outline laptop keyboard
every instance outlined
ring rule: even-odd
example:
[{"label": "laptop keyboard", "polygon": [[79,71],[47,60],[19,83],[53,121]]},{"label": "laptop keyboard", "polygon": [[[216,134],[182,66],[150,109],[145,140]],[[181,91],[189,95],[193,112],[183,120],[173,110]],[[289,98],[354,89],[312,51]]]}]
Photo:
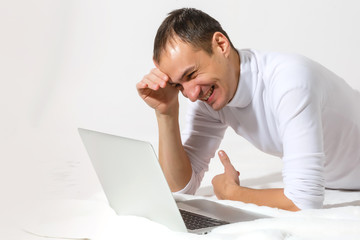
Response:
[{"label": "laptop keyboard", "polygon": [[185,210],[179,209],[186,226],[188,230],[194,230],[198,229],[211,227],[223,225],[228,224],[230,223],[228,222],[216,219],[190,212],[189,212]]}]

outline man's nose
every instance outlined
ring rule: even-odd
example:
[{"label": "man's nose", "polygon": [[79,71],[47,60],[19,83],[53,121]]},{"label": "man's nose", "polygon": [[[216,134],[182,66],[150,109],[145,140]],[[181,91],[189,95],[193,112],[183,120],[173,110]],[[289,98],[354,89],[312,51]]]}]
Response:
[{"label": "man's nose", "polygon": [[182,84],[183,89],[182,91],[183,95],[191,101],[194,102],[197,100],[200,92],[200,86],[197,85],[190,81]]}]

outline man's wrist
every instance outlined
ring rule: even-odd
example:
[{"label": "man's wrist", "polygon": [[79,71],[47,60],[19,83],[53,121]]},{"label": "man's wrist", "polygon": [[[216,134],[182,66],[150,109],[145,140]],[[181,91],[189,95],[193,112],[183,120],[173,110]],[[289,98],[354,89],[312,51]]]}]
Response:
[{"label": "man's wrist", "polygon": [[238,185],[229,185],[226,187],[225,194],[225,199],[232,200],[241,200],[238,198],[240,198],[242,194],[241,192],[243,191],[243,187],[242,187]]},{"label": "man's wrist", "polygon": [[178,109],[173,109],[175,110],[169,111],[166,113],[161,113],[155,110],[155,113],[158,120],[178,120],[179,113]]}]

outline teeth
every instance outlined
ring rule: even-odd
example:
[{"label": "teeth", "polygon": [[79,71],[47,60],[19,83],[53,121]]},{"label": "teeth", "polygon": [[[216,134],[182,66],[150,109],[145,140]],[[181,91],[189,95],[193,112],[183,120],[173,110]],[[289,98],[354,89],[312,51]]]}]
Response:
[{"label": "teeth", "polygon": [[202,99],[203,101],[207,101],[213,92],[214,90],[214,86],[212,86],[207,93]]}]

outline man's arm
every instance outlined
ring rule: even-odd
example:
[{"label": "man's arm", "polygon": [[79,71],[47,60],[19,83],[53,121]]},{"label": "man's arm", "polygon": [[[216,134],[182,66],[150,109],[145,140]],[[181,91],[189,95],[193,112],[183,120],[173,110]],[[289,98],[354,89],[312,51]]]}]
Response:
[{"label": "man's arm", "polygon": [[168,84],[169,77],[157,68],[155,68],[140,81],[137,85],[137,89],[140,96],[149,106],[155,110],[159,129],[159,161],[165,176],[170,187],[171,191],[178,191],[184,188],[190,180],[192,173],[191,164],[183,147],[181,139],[178,119],[179,109],[178,94],[178,90]]},{"label": "man's arm", "polygon": [[179,191],[185,187],[189,181],[191,177],[192,173],[192,168],[190,162],[184,149],[181,141],[178,117],[176,114],[172,115],[165,115],[157,113],[157,117],[159,132],[159,161],[170,188],[174,192]]},{"label": "man's arm", "polygon": [[240,174],[233,166],[230,161],[228,157],[224,151],[219,151],[219,156],[221,161],[224,166],[224,173],[216,176],[213,178],[212,182],[216,196],[220,199],[224,199],[241,201],[247,203],[253,203],[257,205],[264,206],[274,207],[286,210],[292,211],[296,211],[300,210],[293,202],[284,195],[284,189],[253,189],[240,186],[239,176]]}]

